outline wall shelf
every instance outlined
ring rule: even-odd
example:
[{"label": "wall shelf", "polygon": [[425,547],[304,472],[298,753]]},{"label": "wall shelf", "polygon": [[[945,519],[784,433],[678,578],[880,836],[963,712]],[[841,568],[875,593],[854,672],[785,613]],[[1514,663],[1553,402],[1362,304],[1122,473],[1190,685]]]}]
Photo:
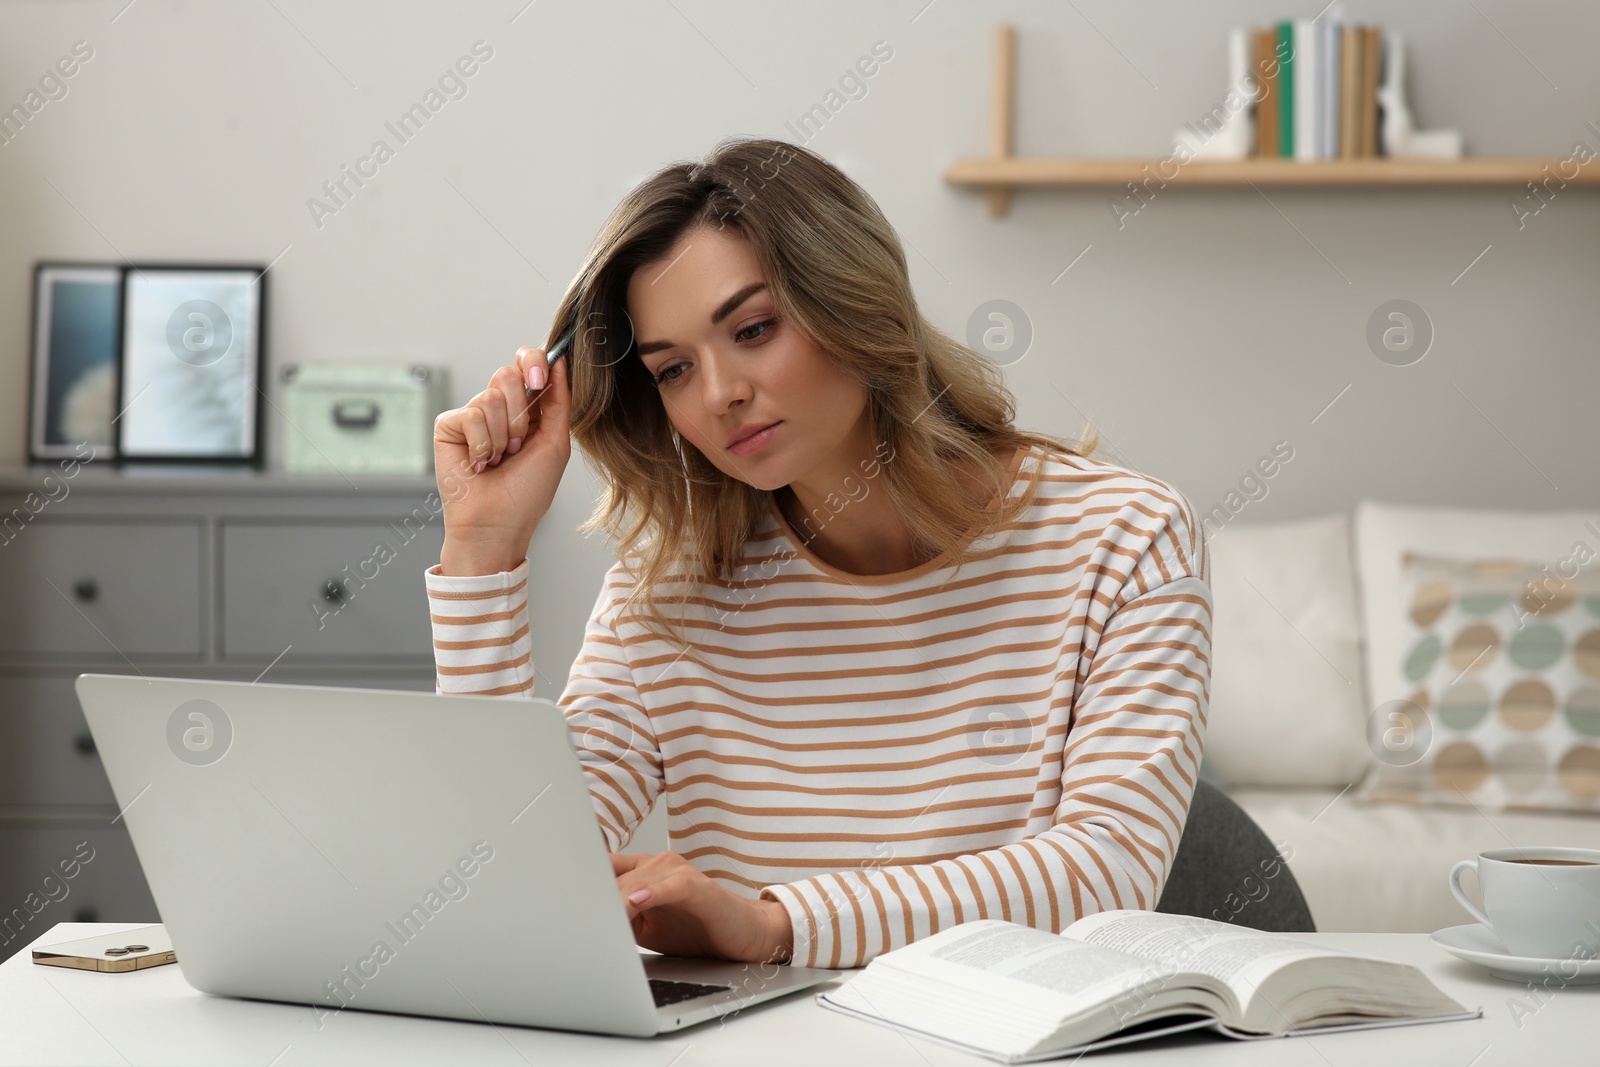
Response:
[{"label": "wall shelf", "polygon": [[1572,176],[1573,160],[1521,157],[1442,160],[1385,157],[1302,162],[1289,159],[1252,158],[1234,161],[1193,161],[1180,165],[1175,158],[1151,159],[1047,157],[1020,157],[1012,154],[1014,119],[1014,30],[1004,25],[997,27],[992,75],[990,156],[959,159],[944,174],[947,184],[987,189],[990,216],[1006,215],[1012,190],[1022,187],[1117,187],[1154,178],[1176,185],[1203,187],[1245,186],[1302,187],[1372,187],[1517,186],[1548,179],[1577,185],[1600,186],[1600,167],[1582,167]]},{"label": "wall shelf", "polygon": [[1194,161],[1180,165],[1173,159],[1014,157],[960,159],[946,171],[945,180],[952,185],[990,187],[1122,185],[1155,176],[1181,184],[1213,186],[1256,184],[1277,186],[1470,185],[1519,185],[1553,176],[1570,184],[1600,185],[1600,168],[1584,168],[1568,179],[1562,176],[1562,160],[1534,158],[1474,158],[1443,160],[1381,158],[1303,162],[1291,160],[1251,159],[1236,161]]}]

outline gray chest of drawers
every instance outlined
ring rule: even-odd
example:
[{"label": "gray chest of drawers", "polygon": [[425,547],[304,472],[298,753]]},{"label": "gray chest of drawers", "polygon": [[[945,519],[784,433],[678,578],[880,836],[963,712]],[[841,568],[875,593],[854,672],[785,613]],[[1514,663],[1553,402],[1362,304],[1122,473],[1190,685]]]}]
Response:
[{"label": "gray chest of drawers", "polygon": [[431,479],[313,479],[196,467],[116,468],[99,463],[77,466],[69,478],[59,464],[0,468],[0,960],[59,921],[155,921],[159,920],[72,687],[84,671],[432,691],[435,683],[423,570],[438,561],[444,525]]}]

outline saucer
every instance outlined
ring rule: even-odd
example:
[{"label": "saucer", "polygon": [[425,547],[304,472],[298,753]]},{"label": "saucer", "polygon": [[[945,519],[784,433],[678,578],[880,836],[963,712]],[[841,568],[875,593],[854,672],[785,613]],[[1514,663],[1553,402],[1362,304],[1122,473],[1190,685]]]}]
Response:
[{"label": "saucer", "polygon": [[1600,984],[1600,959],[1570,959],[1521,957],[1509,954],[1502,943],[1489,929],[1477,922],[1443,929],[1431,934],[1429,940],[1458,958],[1484,966],[1496,977],[1524,984],[1529,979],[1548,980],[1552,978],[1561,985]]}]

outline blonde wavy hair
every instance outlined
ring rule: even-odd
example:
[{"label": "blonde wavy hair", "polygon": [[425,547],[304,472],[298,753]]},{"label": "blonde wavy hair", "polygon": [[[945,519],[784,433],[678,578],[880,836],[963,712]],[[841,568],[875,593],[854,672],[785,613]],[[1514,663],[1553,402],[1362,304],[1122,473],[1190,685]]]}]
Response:
[{"label": "blonde wavy hair", "polygon": [[1015,402],[996,364],[935,328],[918,309],[899,238],[872,198],[846,175],[811,150],[774,139],[728,138],[702,160],[673,162],[636,186],[609,216],[558,308],[546,347],[576,325],[570,358],[571,434],[604,486],[597,508],[577,531],[605,530],[629,565],[635,583],[622,612],[692,651],[693,645],[661,610],[666,583],[678,581],[680,608],[706,583],[729,587],[745,542],[768,514],[774,491],[758,489],[721,471],[672,427],[657,387],[635,350],[625,293],[635,270],[664,259],[683,234],[698,227],[729,228],[750,244],[780,315],[865,387],[871,434],[890,450],[878,477],[924,559],[947,553],[959,569],[973,540],[1013,520],[1031,505],[1040,483],[1031,478],[1024,494],[1003,499],[997,509],[975,503],[958,478],[960,469],[990,471],[998,487],[1008,472],[992,453],[1028,445],[1088,457],[1100,439],[1092,424],[1078,442],[1015,428]]}]

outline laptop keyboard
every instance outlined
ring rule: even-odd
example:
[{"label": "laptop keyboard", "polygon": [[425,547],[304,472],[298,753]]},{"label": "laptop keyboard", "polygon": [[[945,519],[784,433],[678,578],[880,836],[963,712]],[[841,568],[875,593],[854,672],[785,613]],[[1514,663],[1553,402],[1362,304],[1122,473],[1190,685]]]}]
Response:
[{"label": "laptop keyboard", "polygon": [[656,979],[649,979],[649,984],[657,1007],[664,1007],[708,994],[728,991],[733,987],[725,985],[709,985],[690,982]]}]

